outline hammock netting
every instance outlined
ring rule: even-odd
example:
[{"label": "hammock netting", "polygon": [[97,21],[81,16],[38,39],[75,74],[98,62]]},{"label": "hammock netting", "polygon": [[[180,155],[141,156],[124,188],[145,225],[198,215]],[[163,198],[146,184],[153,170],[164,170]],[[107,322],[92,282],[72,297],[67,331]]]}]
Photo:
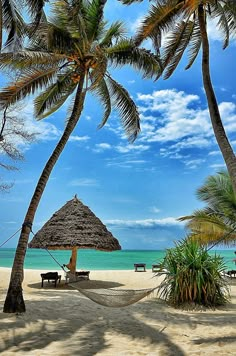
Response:
[{"label": "hammock netting", "polygon": [[136,290],[118,289],[83,289],[76,286],[70,283],[69,285],[74,288],[78,290],[79,292],[98,304],[109,307],[122,307],[130,305],[137,302],[152,293],[156,288]]}]

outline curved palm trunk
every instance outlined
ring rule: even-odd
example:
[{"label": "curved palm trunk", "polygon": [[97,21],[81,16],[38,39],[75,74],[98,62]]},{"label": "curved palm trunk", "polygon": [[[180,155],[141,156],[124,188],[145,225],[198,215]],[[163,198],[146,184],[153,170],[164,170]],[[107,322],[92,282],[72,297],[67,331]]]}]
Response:
[{"label": "curved palm trunk", "polygon": [[85,96],[85,92],[83,92],[84,77],[82,74],[81,76],[76,95],[72,113],[61,138],[46,164],[40,177],[28,208],[22,227],[21,232],[16,251],[12,269],[10,282],[5,302],[3,311],[7,313],[24,312],[26,311],[22,290],[22,284],[24,276],[23,273],[24,260],[27,248],[28,241],[32,225],[37,208],[51,173],[70,136],[76,125],[80,117],[83,107]]},{"label": "curved palm trunk", "polygon": [[202,74],[204,87],[207,99],[210,116],[214,132],[217,142],[222,154],[228,170],[231,179],[234,192],[236,197],[236,158],[232,148],[230,144],[223,126],[219,110],[217,101],[211,81],[209,59],[209,45],[207,33],[206,28],[204,8],[203,5],[199,5],[198,10],[198,16],[201,34],[202,42]]}]

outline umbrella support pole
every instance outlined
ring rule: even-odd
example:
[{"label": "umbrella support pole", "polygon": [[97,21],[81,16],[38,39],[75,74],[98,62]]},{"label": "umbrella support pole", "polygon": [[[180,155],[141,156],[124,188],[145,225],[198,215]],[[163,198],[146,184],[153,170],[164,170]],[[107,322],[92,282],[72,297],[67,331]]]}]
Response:
[{"label": "umbrella support pole", "polygon": [[72,250],[70,261],[70,272],[74,274],[75,274],[76,270],[77,254],[77,247],[73,247]]}]

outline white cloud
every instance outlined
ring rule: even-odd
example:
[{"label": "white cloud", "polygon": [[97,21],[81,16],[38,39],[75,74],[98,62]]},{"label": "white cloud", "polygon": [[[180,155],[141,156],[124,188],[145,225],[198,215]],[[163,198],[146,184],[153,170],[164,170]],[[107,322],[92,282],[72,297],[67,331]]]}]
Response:
[{"label": "white cloud", "polygon": [[144,227],[148,228],[153,227],[151,228],[162,226],[177,226],[184,225],[184,223],[182,222],[177,221],[177,218],[171,217],[166,217],[168,218],[157,219],[153,219],[133,220],[121,220],[117,219],[111,220],[106,220],[105,223],[110,226],[117,227],[126,227],[133,228]]},{"label": "white cloud", "polygon": [[85,142],[89,140],[91,138],[88,136],[82,136],[72,135],[71,137],[70,135],[69,141],[74,142]]},{"label": "white cloud", "polygon": [[223,102],[219,104],[219,109],[226,132],[229,133],[235,132],[236,128],[236,104],[235,104],[231,102]]},{"label": "white cloud", "polygon": [[155,206],[151,206],[153,207],[150,207],[150,211],[154,213],[158,213],[162,211],[161,210]]},{"label": "white cloud", "polygon": [[14,225],[18,223],[15,221],[7,221],[3,223],[6,224],[10,224],[10,225],[14,224]]},{"label": "white cloud", "polygon": [[69,182],[69,185],[72,186],[98,186],[98,184],[97,180],[93,179],[86,178],[82,178],[80,179],[76,179]]},{"label": "white cloud", "polygon": [[[139,107],[141,126],[141,132],[134,144],[128,144],[123,142],[126,138],[122,128],[112,121],[106,126],[122,143],[117,145],[113,145],[111,148],[119,153],[124,154],[132,153],[135,157],[131,160],[122,158],[119,162],[109,162],[108,165],[114,165],[125,168],[132,167],[132,160],[136,161],[135,155],[141,155],[154,149],[160,152],[160,156],[180,160],[190,169],[194,169],[205,163],[208,150],[215,151],[217,146],[207,106],[202,107],[200,97],[194,94],[189,94],[183,91],[177,91],[177,89],[166,89],[146,94],[138,93],[136,99]],[[236,105],[232,102],[220,102],[219,108],[226,131],[228,135],[236,131]],[[197,160],[193,161],[192,156],[193,149],[199,150],[199,154],[204,155],[203,159],[200,155]]]},{"label": "white cloud", "polygon": [[119,145],[115,146],[115,150],[121,153],[127,153],[132,151],[136,151],[140,152],[142,151],[146,151],[151,147],[147,145],[145,145],[129,144],[125,146],[121,145]]},{"label": "white cloud", "polygon": [[213,151],[212,151],[207,154],[210,156],[214,156],[222,154],[221,153],[219,150],[215,151],[217,150]]},{"label": "white cloud", "polygon": [[[191,148],[209,148],[215,146],[216,143],[209,115],[208,108],[201,108],[200,103],[200,98],[196,95],[188,94],[182,91],[178,91],[175,89],[164,90],[156,91],[150,94],[138,94],[137,99],[139,103],[139,109],[141,113],[141,134],[139,138],[139,142],[151,143],[158,142],[163,144],[168,143],[168,149],[163,148],[160,152],[161,156],[166,156],[177,159],[182,159],[183,155],[179,151]],[[223,102],[218,105],[227,134],[236,131],[236,105],[231,102]]]},{"label": "white cloud", "polygon": [[198,166],[204,163],[205,163],[206,160],[204,159],[194,159],[192,160],[188,160],[184,162],[186,166],[190,168],[190,169],[194,169],[198,168]]},{"label": "white cloud", "polygon": [[106,151],[106,150],[110,150],[112,147],[110,144],[106,143],[99,143],[101,144],[96,144],[94,149],[93,150],[93,151],[98,153]]},{"label": "white cloud", "polygon": [[122,158],[119,154],[119,156],[112,159],[108,159],[107,162],[107,166],[109,167],[113,166],[114,167],[125,168],[129,168],[133,167],[134,168],[141,167],[142,171],[144,170],[144,164],[147,163],[146,160],[137,158],[136,152],[132,152],[132,153],[122,155]]},{"label": "white cloud", "polygon": [[210,165],[210,168],[217,169],[222,169],[226,168],[225,164],[224,163],[220,163],[218,164],[214,164]]},{"label": "white cloud", "polygon": [[[211,126],[207,109],[203,110],[199,109],[199,98],[197,95],[187,94],[182,91],[178,92],[174,89],[169,90],[154,91],[152,94],[138,94],[139,108],[142,113],[142,117],[144,122],[141,126],[141,130],[142,134],[140,140],[147,142],[165,142],[187,140],[181,145],[190,146],[188,147],[208,145],[208,141],[204,138],[212,134]],[[144,117],[146,112],[148,114],[146,118]],[[155,117],[155,121],[153,121],[153,117]],[[198,141],[201,137],[201,142]],[[152,114],[150,117],[150,111]]]}]

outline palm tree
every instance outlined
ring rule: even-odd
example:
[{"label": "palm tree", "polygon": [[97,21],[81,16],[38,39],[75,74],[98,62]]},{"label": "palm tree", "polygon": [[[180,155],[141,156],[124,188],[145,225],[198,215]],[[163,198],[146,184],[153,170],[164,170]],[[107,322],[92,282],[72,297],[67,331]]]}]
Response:
[{"label": "palm tree", "polygon": [[187,221],[187,228],[189,228],[191,232],[190,237],[196,240],[203,244],[213,244],[222,243],[226,245],[236,245],[236,197],[234,193],[231,180],[227,171],[222,171],[215,175],[208,177],[203,185],[197,191],[197,197],[208,205],[202,209],[194,211],[193,214],[179,218],[180,221]]},{"label": "palm tree", "polygon": [[61,107],[68,97],[73,96],[71,110],[63,134],[41,174],[25,216],[16,252],[8,291],[4,307],[4,312],[25,312],[25,305],[22,292],[23,266],[28,241],[31,228],[38,205],[52,170],[65,146],[81,115],[86,95],[89,91],[98,97],[104,108],[104,114],[100,127],[105,124],[113,107],[118,110],[123,126],[130,141],[134,141],[139,131],[139,114],[135,104],[124,87],[115,80],[108,71],[109,66],[115,67],[127,64],[142,72],[144,77],[152,77],[159,74],[159,62],[157,56],[144,49],[136,47],[133,41],[124,37],[124,29],[121,23],[117,22],[108,26],[103,19],[105,0],[64,0],[55,0],[52,10],[54,15],[50,22],[43,22],[38,27],[29,49],[18,53],[8,53],[0,55],[0,66],[20,70],[20,75],[17,81],[4,89],[0,94],[0,105],[7,107],[31,94],[41,93],[35,97],[35,116],[40,119],[49,115]]},{"label": "palm tree", "polygon": [[[159,53],[160,47],[160,35],[165,33],[166,37],[162,53],[163,76],[165,80],[170,77],[178,65],[187,48],[188,52],[189,61],[186,67],[188,70],[192,65],[202,49],[202,77],[212,125],[216,139],[222,154],[231,178],[234,191],[236,195],[236,158],[228,139],[223,126],[214,89],[212,84],[210,72],[210,52],[207,29],[207,22],[211,19],[218,19],[217,26],[222,33],[223,41],[223,50],[228,46],[231,35],[235,34],[236,28],[236,0],[156,0],[154,5],[152,5],[148,14],[143,20],[135,38],[135,42],[138,46],[145,39],[150,38],[153,42],[155,48]],[[140,2],[143,0],[119,0],[126,5],[136,2]]]}]

